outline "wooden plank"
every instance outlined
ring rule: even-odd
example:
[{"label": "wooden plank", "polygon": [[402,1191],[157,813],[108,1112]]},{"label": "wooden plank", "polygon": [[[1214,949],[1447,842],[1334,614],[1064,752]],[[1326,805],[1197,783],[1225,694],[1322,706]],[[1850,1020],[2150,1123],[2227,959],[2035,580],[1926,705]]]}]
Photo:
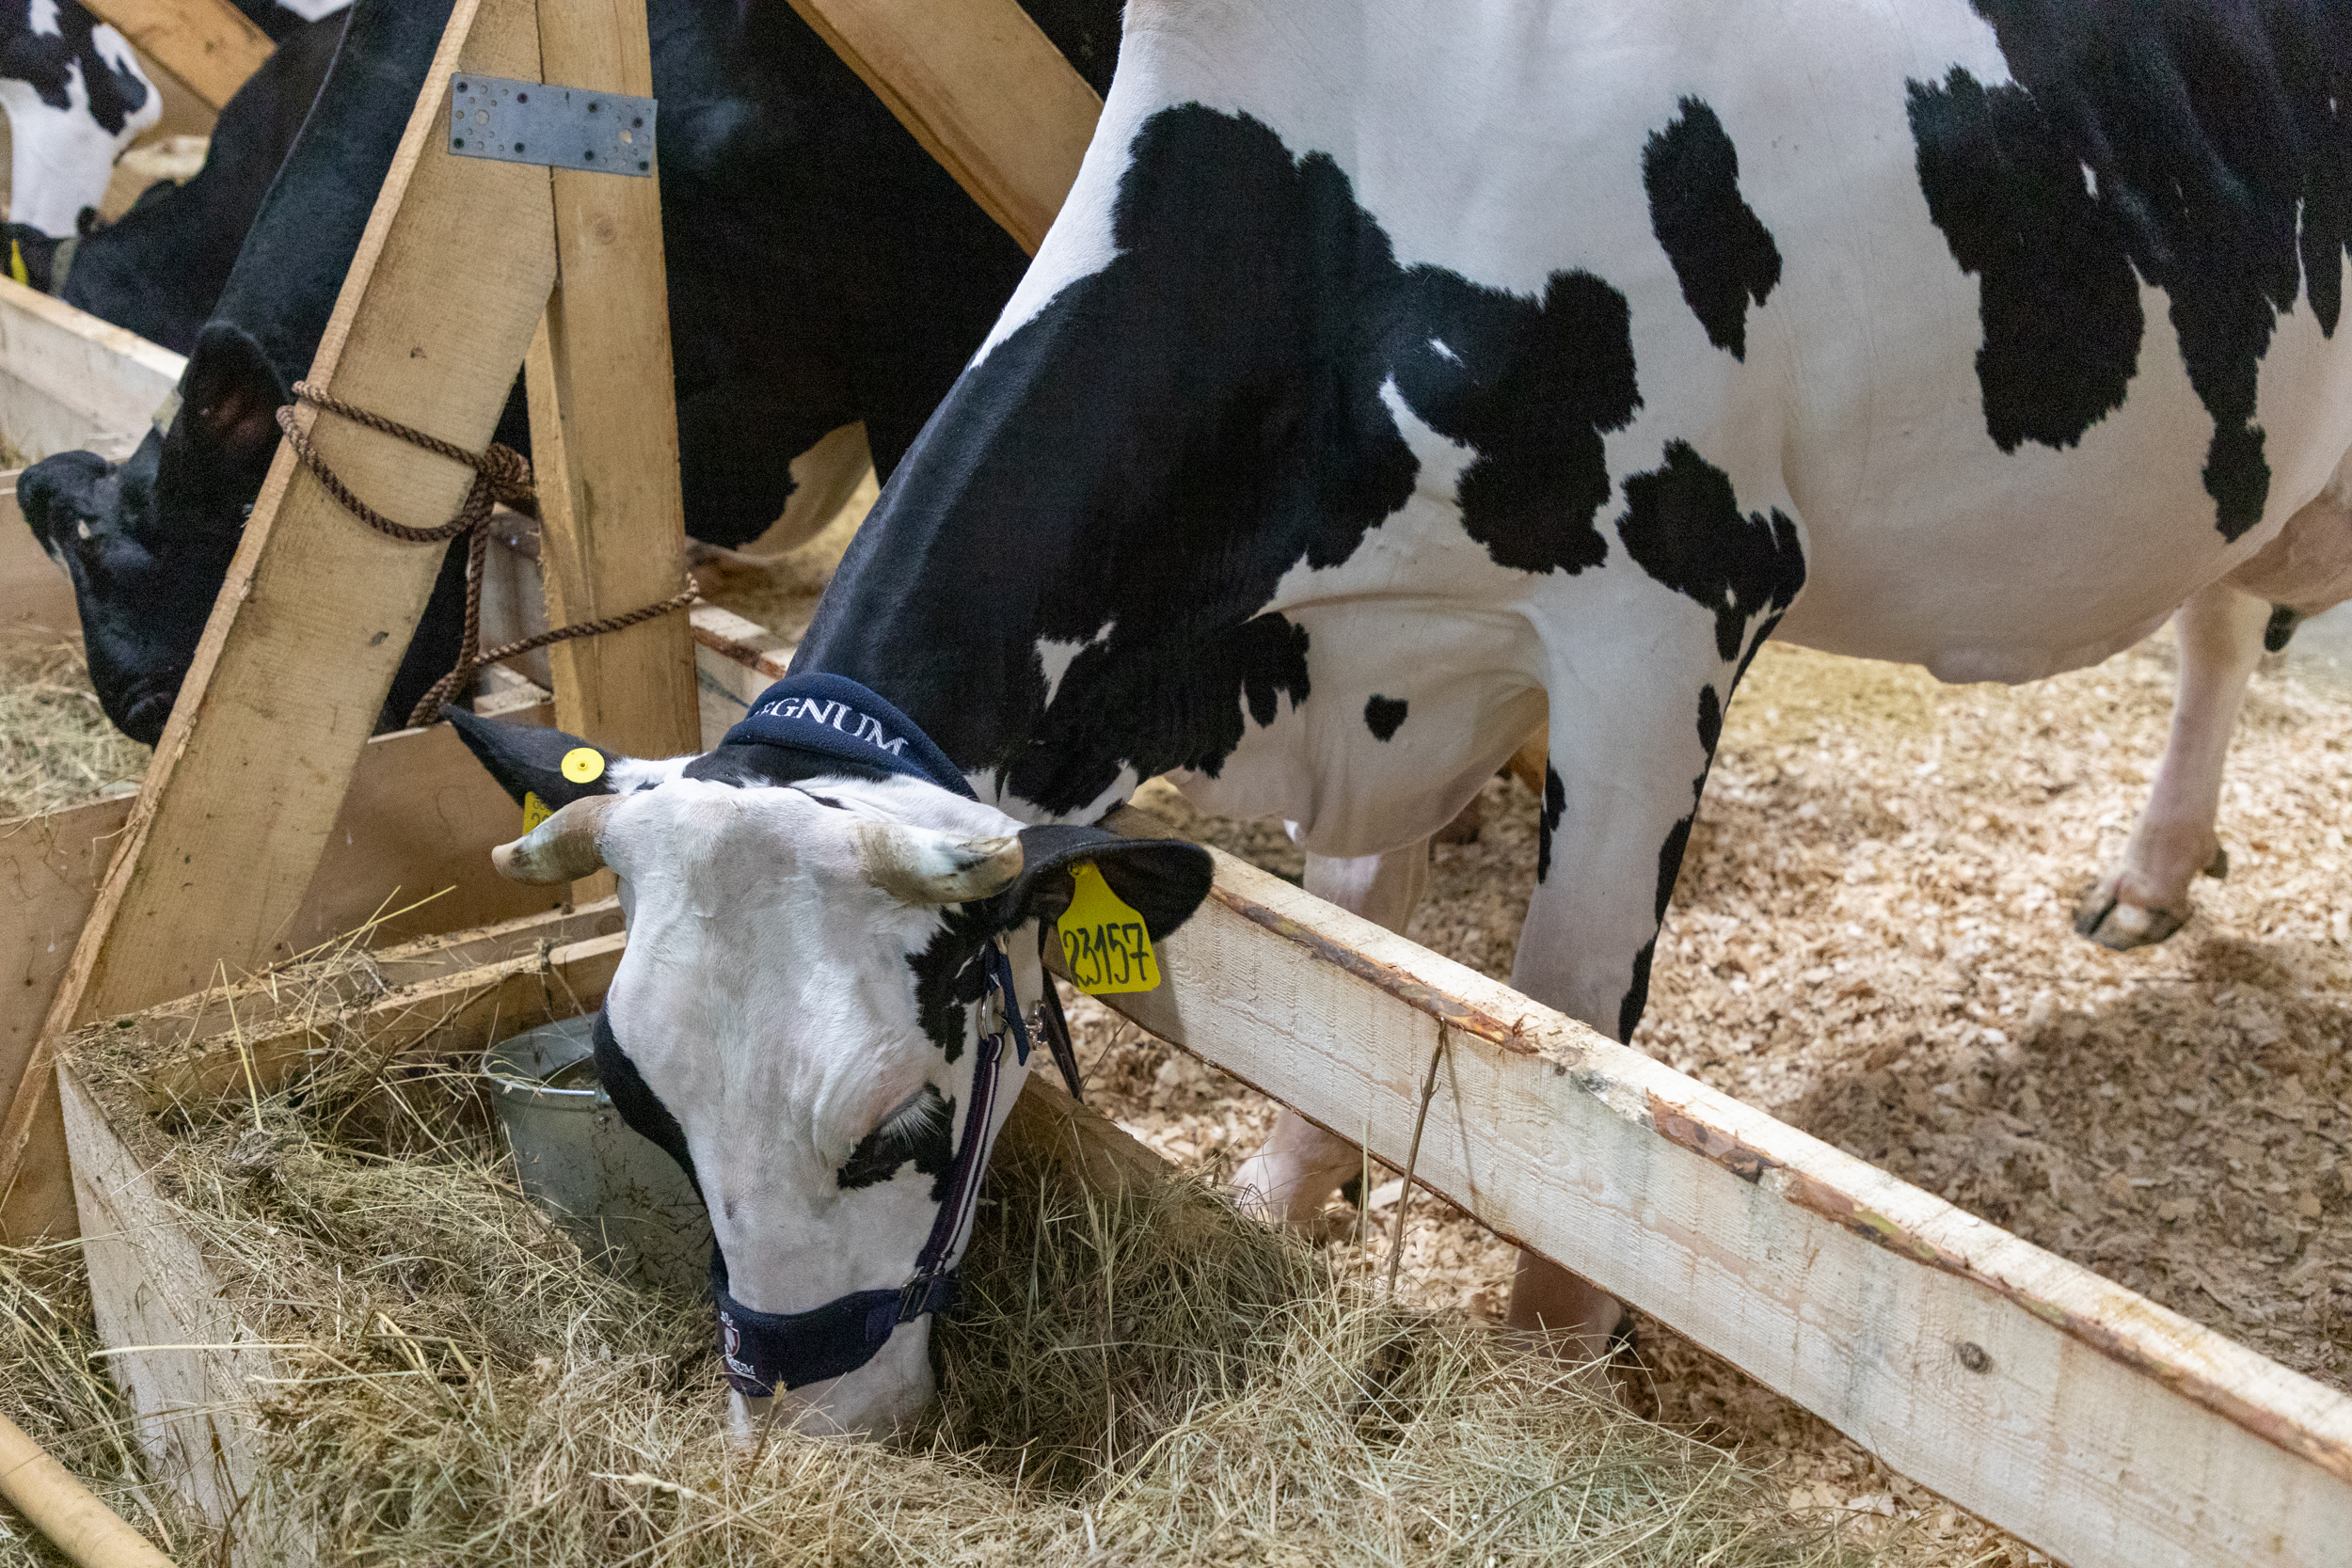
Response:
[{"label": "wooden plank", "polygon": [[80,641],[78,610],[70,578],[47,554],[24,520],[15,493],[22,469],[0,470],[0,636],[18,635],[36,639]]},{"label": "wooden plank", "polygon": [[790,0],[794,8],[993,219],[1033,255],[1073,185],[1101,111],[1100,99],[1014,0],[947,0],[925,5],[904,0]]},{"label": "wooden plank", "polygon": [[[1104,999],[1128,1016],[1402,1167],[1433,1052],[1450,1046],[1417,1161],[1419,1179],[1502,1234],[1590,1277],[1833,1422],[1891,1465],[2076,1568],[2142,1568],[2147,1563],[2339,1564],[2352,1530],[2352,1401],[1603,1037],[1555,1011],[1221,853],[1213,897],[1167,945],[1161,990]],[[1125,832],[1166,835],[1155,820],[1133,811],[1116,819]]]},{"label": "wooden plank", "polygon": [[56,452],[89,448],[95,436],[135,437],[148,429],[156,411],[177,388],[185,358],[65,303],[0,276],[0,430],[14,465],[33,462]]},{"label": "wooden plank", "polygon": [[[98,1333],[107,1347],[129,1352],[107,1357],[106,1370],[131,1397],[137,1434],[151,1474],[171,1486],[210,1521],[239,1518],[261,1460],[248,1404],[278,1371],[274,1354],[245,1323],[193,1232],[167,1219],[170,1210],[87,1089],[69,1071],[60,1085],[63,1123],[73,1153],[74,1193]],[[305,1542],[262,1539],[249,1520],[230,1540],[230,1561],[239,1567],[315,1560]]]},{"label": "wooden plank", "polygon": [[[531,348],[528,378],[549,620],[560,626],[625,613],[675,595],[686,583],[685,537],[658,179],[556,169],[551,173],[559,281]],[[560,727],[635,755],[670,756],[696,750],[693,653],[686,619],[681,612],[548,649]],[[654,92],[644,0],[566,0],[539,8],[540,51],[546,81],[641,96]]]},{"label": "wooden plank", "polygon": [[[247,968],[266,954],[307,888],[379,705],[438,569],[439,550],[388,539],[358,524],[280,448],[148,776],[147,787],[59,999],[58,1025],[131,1009],[200,987],[219,963]],[[552,229],[544,168],[449,156],[442,148],[447,76],[457,69],[529,78],[537,74],[535,8],[529,0],[459,0],[309,375],[359,405],[477,449],[487,439],[552,282]],[[470,472],[337,418],[302,411],[324,459],[359,494],[389,500],[412,522],[436,523],[454,512]],[[452,256],[463,255],[462,284],[452,280]]]},{"label": "wooden plank", "polygon": [[83,0],[91,12],[119,30],[144,54],[169,71],[215,112],[221,108],[250,75],[265,62],[275,47],[268,36],[226,0]]},{"label": "wooden plank", "polygon": [[748,713],[750,705],[769,685],[785,674],[797,645],[739,615],[711,604],[692,607],[690,625],[694,641],[701,746],[706,751],[719,744],[726,730]]},{"label": "wooden plank", "polygon": [[[616,931],[549,945],[548,939],[527,944],[532,950],[496,961],[437,974],[345,1003],[304,1001],[277,1010],[258,1009],[256,1018],[240,1015],[233,1033],[213,1035],[178,1049],[168,1046],[175,1031],[191,1027],[169,1012],[135,1015],[121,1022],[152,1031],[153,1054],[141,1060],[151,1077],[144,1088],[151,1105],[203,1105],[246,1098],[248,1081],[267,1094],[301,1069],[312,1052],[342,1031],[358,1030],[387,1058],[431,1041],[442,1053],[479,1052],[500,1038],[549,1019],[575,1016],[600,998],[618,964],[626,936]],[[609,900],[580,914],[541,918],[557,933],[583,924],[618,924],[616,901]]]}]

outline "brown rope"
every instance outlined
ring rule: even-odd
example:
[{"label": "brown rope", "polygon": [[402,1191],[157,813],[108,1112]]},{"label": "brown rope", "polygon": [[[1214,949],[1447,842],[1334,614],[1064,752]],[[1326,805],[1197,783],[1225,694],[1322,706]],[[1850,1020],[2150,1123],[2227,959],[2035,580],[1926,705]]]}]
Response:
[{"label": "brown rope", "polygon": [[613,632],[694,605],[701,595],[691,583],[679,594],[628,612],[571,624],[484,651],[481,647],[481,599],[493,506],[502,502],[535,517],[539,514],[529,462],[512,449],[495,442],[479,455],[436,436],[344,402],[304,381],[293,387],[295,399],[473,469],[476,476],[454,518],[438,528],[416,529],[396,522],[361,500],[326,465],[298,423],[292,404],[277,409],[277,420],[295,456],[342,507],[372,530],[404,542],[429,544],[468,536],[467,590],[459,662],[420,698],[407,721],[411,728],[434,722],[443,703],[480,669],[553,643]]}]

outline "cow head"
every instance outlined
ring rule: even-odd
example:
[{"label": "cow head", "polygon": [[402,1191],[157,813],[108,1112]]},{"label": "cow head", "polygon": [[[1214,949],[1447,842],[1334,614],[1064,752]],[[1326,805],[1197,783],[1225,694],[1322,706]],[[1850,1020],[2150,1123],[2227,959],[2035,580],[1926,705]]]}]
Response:
[{"label": "cow head", "polygon": [[[516,799],[532,793],[555,814],[494,856],[503,875],[530,882],[569,881],[607,867],[617,875],[629,936],[598,1029],[598,1069],[626,1119],[681,1161],[704,1196],[718,1243],[714,1270],[736,1303],[760,1318],[826,1309],[860,1292],[898,1292],[909,1280],[938,1219],[975,1099],[991,953],[1009,952],[1017,992],[1033,1006],[1041,985],[1033,922],[1057,917],[1072,897],[1071,866],[1089,860],[1158,937],[1179,926],[1208,890],[1208,856],[1190,843],[1123,839],[1089,827],[1026,827],[992,807],[924,781],[781,746],[728,743],[700,757],[653,764],[605,753],[558,731],[496,724],[451,710],[470,747]],[[847,1372],[774,1390],[788,1418],[830,1432],[882,1431],[918,1412],[930,1397],[927,1319],[915,1317]],[[994,1083],[991,1135],[1017,1095],[1025,1069],[1009,1056]],[[771,1415],[769,1402],[733,1375],[739,1425]]]},{"label": "cow head", "polygon": [[162,732],[278,440],[274,410],[288,399],[265,356],[251,337],[231,325],[215,322],[201,334],[180,387],[180,406],[165,433],[150,432],[130,459],[118,465],[87,451],[61,452],[28,467],[17,483],[24,519],[73,582],[93,686],[109,719],[132,737],[152,745]]}]

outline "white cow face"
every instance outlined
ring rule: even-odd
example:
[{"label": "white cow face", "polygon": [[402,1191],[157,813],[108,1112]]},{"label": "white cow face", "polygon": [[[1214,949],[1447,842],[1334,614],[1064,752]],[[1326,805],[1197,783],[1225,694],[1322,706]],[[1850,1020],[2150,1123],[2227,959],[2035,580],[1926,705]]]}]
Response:
[{"label": "white cow face", "polygon": [[[1191,845],[1122,840],[1090,828],[1025,828],[999,811],[915,779],[818,772],[774,784],[722,752],[659,766],[612,757],[596,784],[617,792],[581,794],[494,858],[504,875],[534,883],[573,880],[603,865],[618,875],[628,945],[607,995],[599,1066],[625,1117],[688,1163],[707,1205],[733,1298],[758,1314],[803,1314],[858,1291],[897,1290],[908,1280],[939,1212],[974,1096],[988,951],[1007,938],[1020,996],[1033,1004],[1041,983],[1033,922],[1067,907],[1072,863],[1093,860],[1158,930],[1172,929],[1207,889],[1206,855]],[[931,1395],[927,1318],[900,1325],[870,1361],[835,1378],[777,1392],[785,1410],[736,1394],[739,1425],[774,1416],[826,1432],[878,1433],[916,1415]],[[468,721],[467,737],[508,785],[557,776],[523,757],[581,744],[562,735]],[[1026,1069],[1009,1060],[995,1090],[993,1121],[1008,1113]]]}]

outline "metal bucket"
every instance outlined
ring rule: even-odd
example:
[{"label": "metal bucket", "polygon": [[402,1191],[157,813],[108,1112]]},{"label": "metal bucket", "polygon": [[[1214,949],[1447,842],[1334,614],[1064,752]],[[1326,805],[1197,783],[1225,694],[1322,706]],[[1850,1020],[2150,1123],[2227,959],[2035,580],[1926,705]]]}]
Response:
[{"label": "metal bucket", "polygon": [[554,1213],[590,1256],[619,1274],[643,1283],[706,1291],[713,1236],[703,1203],[684,1173],[667,1152],[626,1125],[596,1076],[592,1053],[593,1015],[544,1025],[501,1041],[487,1053],[483,1066],[527,1196]]}]

